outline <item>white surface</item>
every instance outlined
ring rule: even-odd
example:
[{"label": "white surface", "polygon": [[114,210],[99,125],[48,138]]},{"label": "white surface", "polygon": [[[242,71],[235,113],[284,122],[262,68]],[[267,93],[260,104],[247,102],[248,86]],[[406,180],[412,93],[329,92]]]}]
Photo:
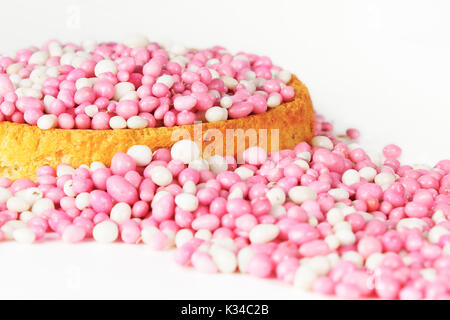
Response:
[{"label": "white surface", "polygon": [[223,274],[208,275],[199,273],[190,268],[184,268],[175,264],[173,260],[172,252],[156,252],[143,245],[129,245],[121,243],[103,244],[88,242],[72,245],[52,240],[33,245],[19,244],[11,242],[1,244],[0,249],[1,264],[0,269],[0,299],[164,299],[299,299],[321,297],[313,294],[306,295],[297,289],[274,280],[263,280],[240,274],[227,275]]},{"label": "white surface", "polygon": [[[450,1],[390,1],[333,0],[299,1],[246,1],[238,0],[216,1],[74,1],[61,0],[31,1],[2,1],[2,42],[0,52],[9,52],[31,44],[40,45],[50,37],[73,42],[84,39],[121,40],[137,32],[145,33],[153,40],[167,40],[197,47],[220,44],[235,52],[241,50],[270,56],[274,62],[297,74],[309,87],[316,109],[332,121],[341,132],[349,126],[359,128],[362,133],[361,144],[373,150],[389,143],[398,143],[403,149],[405,162],[433,164],[441,159],[450,157],[450,80],[450,44],[448,40]],[[264,281],[245,276],[204,275],[174,266],[169,253],[154,253],[142,246],[83,244],[73,246],[52,242],[33,246],[5,243],[0,244],[0,298],[206,298],[274,298],[293,299],[314,297],[274,281]]]}]

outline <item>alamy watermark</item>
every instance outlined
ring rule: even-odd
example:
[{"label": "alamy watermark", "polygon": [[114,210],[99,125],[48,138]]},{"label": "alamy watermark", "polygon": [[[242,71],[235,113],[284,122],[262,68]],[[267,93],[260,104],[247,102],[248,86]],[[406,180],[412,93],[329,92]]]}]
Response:
[{"label": "alamy watermark", "polygon": [[190,130],[183,128],[177,128],[172,132],[171,141],[188,140],[193,140],[202,151],[203,149],[202,157],[207,160],[211,155],[232,156],[236,155],[236,160],[238,164],[244,163],[242,155],[247,148],[255,146],[259,146],[269,153],[279,150],[279,133],[280,129],[267,129],[243,128],[225,129],[225,133],[219,129],[213,128],[203,129],[202,122],[194,122],[193,134]]},{"label": "alamy watermark", "polygon": [[69,29],[80,29],[81,27],[81,9],[79,5],[69,5],[66,10],[67,17],[66,22],[66,27]]}]

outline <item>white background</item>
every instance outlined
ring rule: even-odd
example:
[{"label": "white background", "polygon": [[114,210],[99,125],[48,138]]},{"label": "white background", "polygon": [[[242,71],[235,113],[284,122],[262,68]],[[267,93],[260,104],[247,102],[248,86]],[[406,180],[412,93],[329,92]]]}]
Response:
[{"label": "white background", "polygon": [[[75,42],[85,39],[121,41],[131,34],[144,33],[152,40],[179,43],[198,48],[220,44],[235,52],[240,50],[270,56],[275,63],[295,73],[309,87],[316,110],[332,121],[339,133],[350,127],[358,127],[362,133],[361,144],[370,150],[379,150],[387,143],[397,143],[404,149],[404,162],[433,164],[450,156],[450,2],[446,0],[400,1],[325,0],[295,1],[194,0],[190,1],[113,1],[49,0],[31,1],[2,1],[1,36],[0,52],[5,53],[30,45],[39,45],[51,38]],[[72,246],[50,241],[39,245],[27,246],[7,242],[0,245],[0,298],[250,298],[317,298],[274,281],[265,281],[238,275],[220,275],[207,276],[175,266],[170,253],[154,253],[144,247],[119,244],[108,246],[86,243]]]}]

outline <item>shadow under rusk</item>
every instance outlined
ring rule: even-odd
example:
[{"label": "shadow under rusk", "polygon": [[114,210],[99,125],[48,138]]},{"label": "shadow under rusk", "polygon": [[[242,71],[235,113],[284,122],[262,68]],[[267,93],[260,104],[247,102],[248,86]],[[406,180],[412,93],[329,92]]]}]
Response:
[{"label": "shadow under rusk", "polygon": [[[292,148],[298,143],[312,139],[314,130],[314,112],[311,99],[307,87],[294,76],[289,84],[295,89],[295,100],[280,105],[261,114],[253,115],[242,118],[197,125],[191,125],[138,129],[127,129],[111,130],[55,129],[43,130],[35,126],[6,122],[0,122],[0,176],[12,179],[27,178],[35,179],[36,170],[41,166],[48,165],[55,167],[62,162],[76,168],[83,164],[89,164],[96,160],[109,165],[114,154],[118,152],[125,152],[132,146],[138,144],[147,145],[154,151],[159,148],[169,148],[179,140],[189,138],[183,135],[190,135],[190,139],[201,145],[206,157],[215,154],[219,154],[225,150],[225,155],[241,155],[243,150],[257,144],[269,151]],[[200,135],[194,131],[201,131]]]}]

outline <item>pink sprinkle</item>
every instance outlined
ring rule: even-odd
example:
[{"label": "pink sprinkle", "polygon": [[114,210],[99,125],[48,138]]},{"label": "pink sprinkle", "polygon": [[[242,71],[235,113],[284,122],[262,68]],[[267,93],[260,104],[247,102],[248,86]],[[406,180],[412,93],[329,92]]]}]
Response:
[{"label": "pink sprinkle", "polygon": [[250,260],[248,266],[248,272],[252,275],[256,277],[265,278],[270,276],[272,272],[273,268],[273,263],[269,256],[265,254],[255,254]]},{"label": "pink sprinkle", "polygon": [[383,153],[386,158],[391,159],[396,159],[400,157],[402,152],[401,148],[396,145],[392,144],[388,145],[383,148]]}]

